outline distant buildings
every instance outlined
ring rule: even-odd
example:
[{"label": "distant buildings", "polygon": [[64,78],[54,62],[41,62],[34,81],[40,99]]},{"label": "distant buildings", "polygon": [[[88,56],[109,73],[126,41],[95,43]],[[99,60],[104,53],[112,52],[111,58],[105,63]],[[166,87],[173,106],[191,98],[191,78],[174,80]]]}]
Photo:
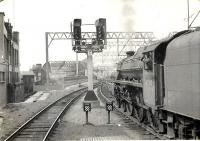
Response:
[{"label": "distant buildings", "polygon": [[[50,77],[53,79],[57,79],[67,77],[72,77],[76,75],[76,61],[50,61]],[[78,75],[85,75],[86,63],[79,61],[78,64],[79,68]]]},{"label": "distant buildings", "polygon": [[34,74],[35,76],[35,80],[33,81],[38,82],[42,80],[42,73],[43,71],[42,64],[35,64],[37,65],[33,65],[31,70]]},{"label": "distant buildings", "polygon": [[3,12],[0,12],[0,107],[4,106],[5,105],[9,102],[17,101],[15,100],[21,97],[17,95],[20,95],[22,92],[22,86],[20,82],[19,75],[19,32],[12,31],[12,27],[11,23],[7,22],[4,21],[4,16],[5,16]]},{"label": "distant buildings", "polygon": [[[49,64],[49,77],[50,83],[54,81],[55,79],[56,81],[60,80],[72,78],[72,79],[79,76],[80,77],[85,76],[85,74],[87,66],[86,62],[82,61],[79,61],[78,64],[78,75],[75,73],[77,73],[76,68],[76,61],[50,61]],[[45,84],[46,82],[46,65],[45,63],[42,67],[42,64],[35,64],[37,65],[33,65],[31,71],[33,71],[33,72],[35,76],[35,84]]]}]

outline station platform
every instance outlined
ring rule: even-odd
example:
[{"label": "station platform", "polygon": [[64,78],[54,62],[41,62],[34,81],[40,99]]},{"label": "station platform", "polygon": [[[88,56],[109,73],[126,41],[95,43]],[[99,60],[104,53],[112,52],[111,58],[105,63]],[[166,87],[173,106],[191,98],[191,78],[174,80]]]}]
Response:
[{"label": "station platform", "polygon": [[[58,128],[56,128],[53,135],[50,139],[51,140],[63,140],[61,141],[70,140],[92,141],[101,140],[129,140],[142,139],[142,134],[137,131],[132,130],[130,127],[130,123],[124,120],[120,115],[116,114],[116,111],[111,112],[110,124],[107,124],[108,120],[108,112],[106,111],[104,103],[103,104],[100,100],[100,106],[91,109],[91,112],[88,113],[88,120],[89,124],[86,124],[86,115],[84,111],[83,112],[83,107],[84,97],[83,97],[76,102],[71,107],[66,113],[64,117],[61,120],[59,124]],[[97,92],[95,89],[95,93]],[[138,125],[134,125],[132,126],[136,126]]]},{"label": "station platform", "polygon": [[[36,102],[43,101],[47,99],[49,98],[47,97],[50,97],[52,93],[59,91],[57,90],[51,90],[49,91],[39,91],[34,94],[27,99],[23,102],[19,102],[22,103],[31,103]],[[69,90],[77,89],[80,85],[83,86],[87,86],[87,82],[83,82],[83,83],[71,85],[64,88],[64,90],[68,91]]]}]

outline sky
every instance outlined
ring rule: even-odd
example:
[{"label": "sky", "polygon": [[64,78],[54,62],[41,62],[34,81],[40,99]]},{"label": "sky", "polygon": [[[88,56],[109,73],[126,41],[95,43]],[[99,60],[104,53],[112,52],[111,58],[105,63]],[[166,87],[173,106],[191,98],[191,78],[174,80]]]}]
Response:
[{"label": "sky", "polygon": [[[45,63],[45,32],[70,32],[70,23],[76,18],[81,18],[83,23],[94,24],[95,20],[99,18],[107,18],[107,31],[113,32],[124,31],[147,31],[154,32],[157,38],[168,36],[169,32],[187,29],[187,0],[16,0],[18,1],[10,0],[5,0],[0,3],[0,12],[5,12],[5,21],[9,20],[12,24],[15,31],[19,31],[20,35],[20,70],[29,70],[33,64],[41,63]],[[76,54],[72,51],[71,40],[65,41],[54,41],[49,48],[49,61],[66,60],[75,60]],[[192,20],[200,9],[200,0],[190,0],[190,20]],[[194,22],[193,26],[199,26],[200,21],[200,17]],[[85,58],[87,56],[82,54],[79,59]]]}]

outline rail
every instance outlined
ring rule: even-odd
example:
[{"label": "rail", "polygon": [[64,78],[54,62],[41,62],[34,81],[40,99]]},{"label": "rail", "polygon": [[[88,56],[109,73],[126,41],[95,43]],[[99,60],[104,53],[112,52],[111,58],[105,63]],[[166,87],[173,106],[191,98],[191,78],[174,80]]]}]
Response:
[{"label": "rail", "polygon": [[[119,109],[117,105],[113,103],[115,109],[120,112],[120,113],[124,115],[140,126],[149,132],[153,135],[162,140],[167,140],[165,139],[170,140],[168,138],[161,135],[153,130],[153,129],[146,125],[142,123],[141,123],[135,118],[125,113],[120,109]],[[104,95],[101,89],[101,85],[99,91],[99,92],[103,99],[108,102],[113,102],[111,100]]]},{"label": "rail", "polygon": [[[66,105],[64,107],[59,114],[56,115],[58,115],[55,119],[46,133],[43,139],[42,139],[43,141],[47,140],[47,139],[52,132],[55,127],[56,124],[59,119],[63,116],[65,112],[73,102],[77,99],[84,93],[87,91],[87,87],[85,87],[74,91],[69,94],[64,96],[49,104],[44,108],[37,113],[22,125],[10,135],[3,141],[10,141],[15,139],[23,130],[35,120],[37,119],[50,109],[55,105],[55,107],[57,103],[61,101],[61,103],[63,99],[67,98],[72,95],[78,93],[80,93],[72,99],[68,101]],[[94,85],[96,86],[95,87],[99,84],[98,83]]]}]

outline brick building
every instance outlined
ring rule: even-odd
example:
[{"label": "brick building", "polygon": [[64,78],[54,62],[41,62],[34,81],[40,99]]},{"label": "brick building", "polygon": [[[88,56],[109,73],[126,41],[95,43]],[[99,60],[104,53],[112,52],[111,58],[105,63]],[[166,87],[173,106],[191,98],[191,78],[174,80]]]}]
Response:
[{"label": "brick building", "polygon": [[11,23],[7,22],[4,21],[4,16],[5,16],[3,12],[0,12],[0,107],[4,106],[5,105],[9,102],[13,102],[16,101],[17,98],[22,92],[21,84],[19,78],[19,33],[17,32],[13,32]]}]

